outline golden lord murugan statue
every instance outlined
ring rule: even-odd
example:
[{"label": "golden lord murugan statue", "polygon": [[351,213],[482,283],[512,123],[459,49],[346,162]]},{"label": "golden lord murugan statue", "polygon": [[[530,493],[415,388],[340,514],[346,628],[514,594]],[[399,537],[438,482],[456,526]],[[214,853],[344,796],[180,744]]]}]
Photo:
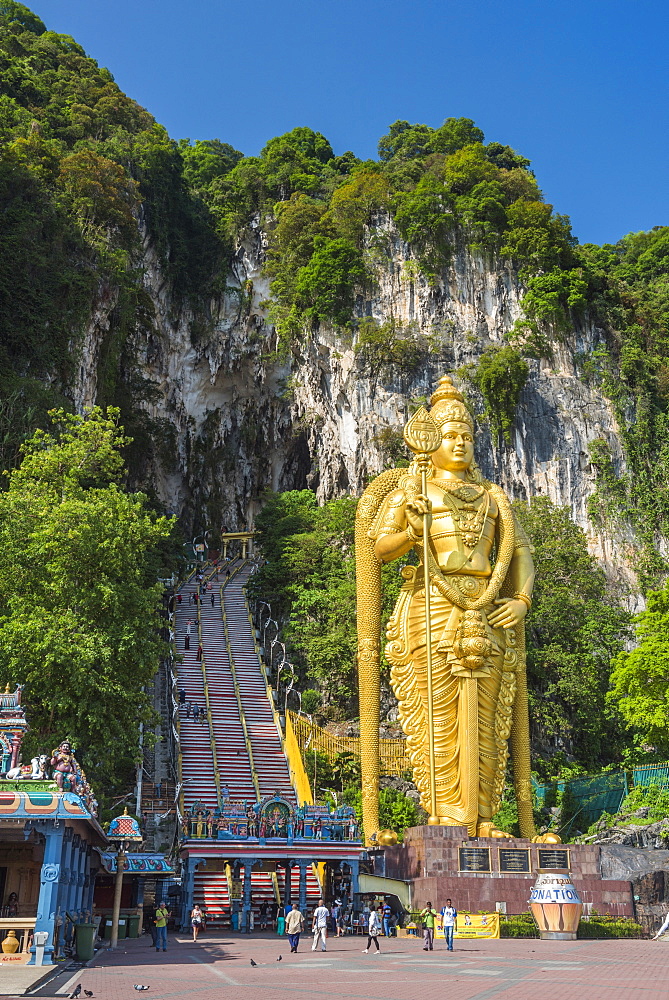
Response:
[{"label": "golden lord murugan statue", "polygon": [[[470,836],[506,836],[492,824],[504,789],[510,740],[521,833],[526,837],[537,836],[532,816],[529,729],[523,620],[531,605],[534,571],[530,543],[502,489],[484,479],[474,463],[474,419],[449,377],[443,377],[431,399],[431,411],[421,408],[405,427],[405,440],[417,457],[409,468],[385,471],[369,485],[359,503],[356,524],[357,595],[363,815],[367,839],[378,831],[378,821],[381,565],[416,551],[420,565],[403,567],[404,584],[388,626],[386,652],[415,781],[430,824],[467,827]],[[424,525],[430,538],[426,556]]]}]

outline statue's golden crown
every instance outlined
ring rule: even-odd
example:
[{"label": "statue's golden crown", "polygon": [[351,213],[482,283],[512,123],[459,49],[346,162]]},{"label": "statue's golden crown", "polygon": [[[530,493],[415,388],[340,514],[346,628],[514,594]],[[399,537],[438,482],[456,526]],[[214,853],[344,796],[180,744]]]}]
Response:
[{"label": "statue's golden crown", "polygon": [[437,388],[430,398],[431,407],[430,414],[435,423],[439,426],[449,422],[458,422],[465,423],[474,431],[474,419],[464,400],[463,396],[454,385],[451,376],[443,376],[439,381]]}]

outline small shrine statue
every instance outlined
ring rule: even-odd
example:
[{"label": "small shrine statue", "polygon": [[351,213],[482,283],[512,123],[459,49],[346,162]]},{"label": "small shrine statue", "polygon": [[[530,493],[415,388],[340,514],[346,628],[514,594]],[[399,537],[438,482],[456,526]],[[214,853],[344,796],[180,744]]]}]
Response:
[{"label": "small shrine statue", "polygon": [[252,837],[257,837],[257,819],[256,814],[252,807],[249,807],[247,811],[247,836]]},{"label": "small shrine statue", "polygon": [[72,791],[76,772],[76,763],[71,744],[68,740],[64,740],[52,753],[50,764],[53,769],[53,777],[58,787],[62,791]]}]

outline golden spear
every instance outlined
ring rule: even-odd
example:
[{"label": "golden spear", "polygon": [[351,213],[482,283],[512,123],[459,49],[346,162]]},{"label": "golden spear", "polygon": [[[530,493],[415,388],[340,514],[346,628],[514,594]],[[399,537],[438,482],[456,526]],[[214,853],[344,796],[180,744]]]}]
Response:
[{"label": "golden spear", "polygon": [[[436,768],[435,763],[433,685],[430,592],[429,549],[429,529],[430,521],[429,510],[423,514],[423,558],[425,605],[425,626],[427,661],[428,740],[430,779],[430,815],[427,822],[431,825],[438,825],[439,821],[436,804]],[[409,448],[414,452],[421,475],[421,494],[427,498],[427,471],[431,464],[430,455],[440,447],[442,440],[441,432],[425,408],[421,406],[407,423],[404,429],[404,439]]]}]

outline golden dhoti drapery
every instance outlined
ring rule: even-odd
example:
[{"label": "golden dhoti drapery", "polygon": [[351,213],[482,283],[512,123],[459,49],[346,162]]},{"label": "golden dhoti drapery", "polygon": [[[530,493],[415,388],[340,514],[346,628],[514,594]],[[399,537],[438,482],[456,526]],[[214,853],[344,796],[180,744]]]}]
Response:
[{"label": "golden dhoti drapery", "polygon": [[[515,634],[488,626],[486,612],[491,612],[494,605],[475,614],[485,652],[482,664],[474,670],[465,665],[459,641],[462,637],[463,613],[432,586],[430,590],[433,666],[433,707],[437,813],[443,824],[467,826],[474,834],[479,822],[490,820],[498,808],[508,753],[507,746],[515,688]],[[423,807],[430,811],[429,753],[427,715],[427,652],[425,642],[425,599],[419,573],[403,589],[388,627],[386,654],[392,666],[391,681],[399,706],[399,717],[407,738],[407,748]],[[482,594],[488,581],[483,578],[450,578],[471,600]]]}]

